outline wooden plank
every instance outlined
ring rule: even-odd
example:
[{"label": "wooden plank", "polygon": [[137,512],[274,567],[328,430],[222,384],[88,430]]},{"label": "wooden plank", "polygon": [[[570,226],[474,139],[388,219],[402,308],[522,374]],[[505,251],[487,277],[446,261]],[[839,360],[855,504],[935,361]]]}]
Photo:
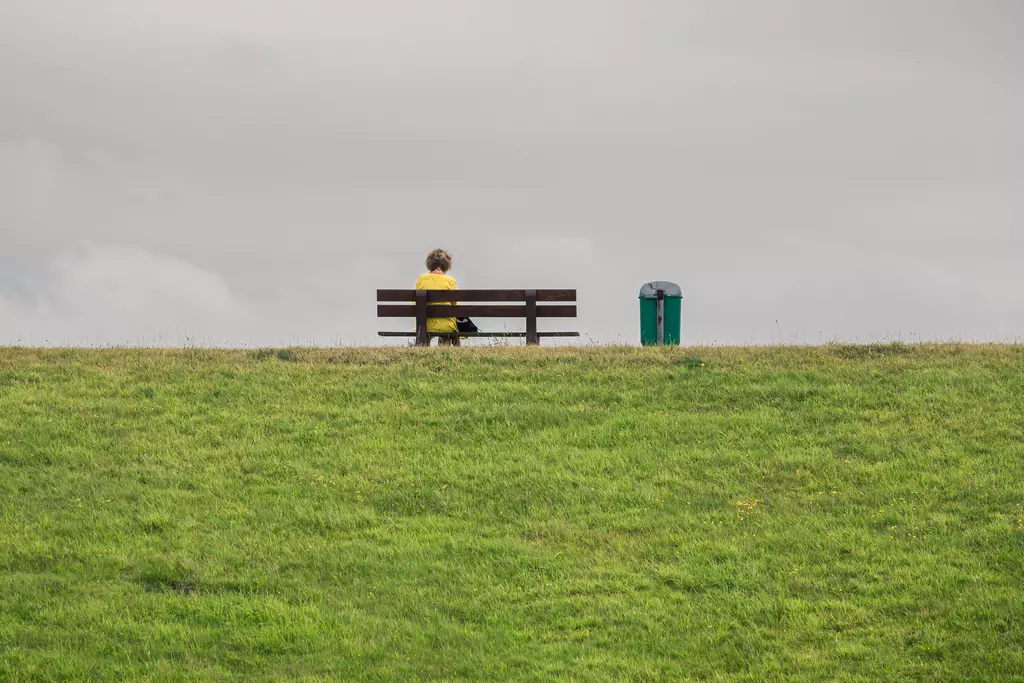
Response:
[{"label": "wooden plank", "polygon": [[[523,318],[527,317],[527,307],[514,305],[461,305],[456,307],[452,306],[426,306],[425,317],[430,318],[473,317]],[[542,318],[560,317],[565,318],[577,318],[577,305],[555,305],[536,306],[537,317]],[[386,318],[395,317],[417,317],[417,305],[379,304],[377,308],[377,316]]]},{"label": "wooden plank", "polygon": [[[517,338],[526,336],[526,332],[479,332],[475,333],[463,333],[457,335],[463,337]],[[580,332],[538,332],[538,337],[542,338],[565,337],[580,337]],[[416,332],[379,331],[377,336],[384,337],[412,337],[416,336]],[[455,333],[429,333],[430,338],[456,336]]]},{"label": "wooden plank", "polygon": [[526,309],[526,341],[527,345],[539,345],[539,340],[537,326],[537,294],[536,290],[527,290],[525,307]]},{"label": "wooden plank", "polygon": [[[433,302],[450,301],[474,302],[526,302],[526,290],[473,289],[463,290],[428,290],[428,301]],[[537,289],[537,302],[569,302],[577,300],[575,289]],[[378,289],[377,294],[377,302],[415,302],[415,290]]]}]

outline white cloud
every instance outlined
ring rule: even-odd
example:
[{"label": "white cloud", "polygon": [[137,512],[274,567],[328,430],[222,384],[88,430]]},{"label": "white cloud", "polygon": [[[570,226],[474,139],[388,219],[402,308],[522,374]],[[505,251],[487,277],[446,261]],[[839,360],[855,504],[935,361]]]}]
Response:
[{"label": "white cloud", "polygon": [[219,337],[247,318],[245,308],[235,297],[221,276],[179,259],[131,247],[111,246],[85,246],[60,253],[47,264],[37,278],[42,284],[31,298],[8,296],[0,300],[3,322],[0,343],[68,343],[73,344],[106,343],[144,344],[161,342],[175,344],[190,340],[217,343]]}]

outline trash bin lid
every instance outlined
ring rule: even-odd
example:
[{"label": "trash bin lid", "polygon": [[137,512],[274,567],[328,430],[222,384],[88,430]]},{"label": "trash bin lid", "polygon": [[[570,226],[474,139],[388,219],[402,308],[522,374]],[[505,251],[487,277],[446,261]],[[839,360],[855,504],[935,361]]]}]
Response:
[{"label": "trash bin lid", "polygon": [[663,290],[666,297],[681,297],[682,295],[680,286],[678,284],[666,281],[653,281],[645,284],[640,288],[639,298],[657,299],[657,290]]}]

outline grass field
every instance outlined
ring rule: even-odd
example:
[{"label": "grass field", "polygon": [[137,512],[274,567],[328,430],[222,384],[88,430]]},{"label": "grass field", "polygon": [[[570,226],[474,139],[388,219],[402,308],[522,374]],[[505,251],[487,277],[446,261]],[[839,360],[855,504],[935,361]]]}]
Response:
[{"label": "grass field", "polygon": [[607,348],[218,351],[0,349],[0,680],[117,679],[188,680],[552,680],[1024,680],[1024,346],[895,346],[652,350]]}]

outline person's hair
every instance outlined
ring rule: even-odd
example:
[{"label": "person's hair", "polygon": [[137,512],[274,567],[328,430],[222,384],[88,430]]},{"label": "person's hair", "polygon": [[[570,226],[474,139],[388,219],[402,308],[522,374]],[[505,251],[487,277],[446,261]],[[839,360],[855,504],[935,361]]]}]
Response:
[{"label": "person's hair", "polygon": [[452,257],[447,251],[440,249],[435,249],[426,256],[426,266],[429,272],[438,269],[445,273],[450,270],[452,265]]}]

